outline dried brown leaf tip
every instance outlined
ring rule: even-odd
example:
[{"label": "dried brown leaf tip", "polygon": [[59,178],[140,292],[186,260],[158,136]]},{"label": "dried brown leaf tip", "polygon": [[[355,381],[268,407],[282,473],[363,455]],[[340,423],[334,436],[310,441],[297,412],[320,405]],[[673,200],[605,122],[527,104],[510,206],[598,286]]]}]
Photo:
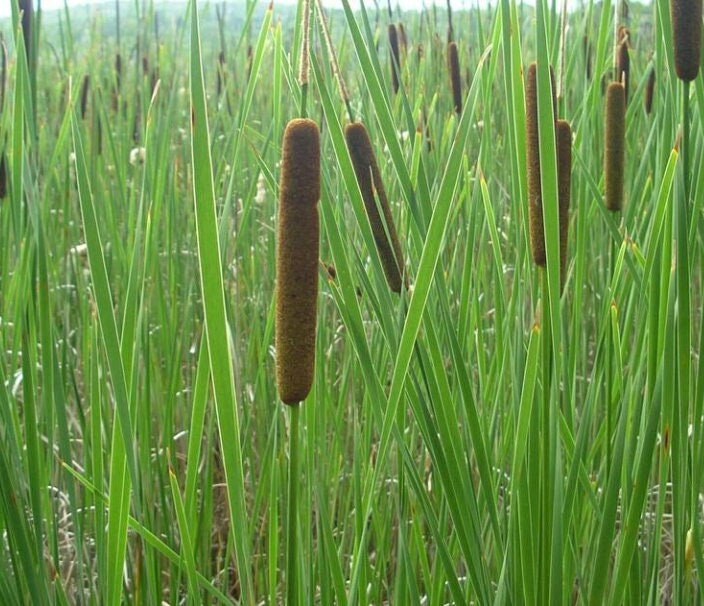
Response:
[{"label": "dried brown leaf tip", "polygon": [[284,133],[281,168],[277,232],[276,273],[276,318],[275,329],[277,386],[280,398],[285,404],[294,405],[304,401],[310,391],[314,376],[319,250],[319,222],[317,206],[320,192],[320,140],[318,125],[310,119],[296,119],[289,122]]},{"label": "dried brown leaf tip", "polygon": [[462,111],[462,95],[460,70],[457,46],[455,42],[450,42],[448,45],[448,66],[450,78],[454,109],[458,116]]},{"label": "dried brown leaf tip", "polygon": [[626,112],[625,91],[623,84],[619,82],[614,82],[609,85],[606,94],[605,123],[604,181],[605,185],[605,203],[608,210],[615,211],[622,211],[624,195],[625,143],[625,116]]},{"label": "dried brown leaf tip", "polygon": [[403,286],[408,286],[405,274],[403,257],[399,240],[374,152],[365,126],[361,123],[351,123],[345,129],[345,138],[363,200],[387,282],[393,292],[400,292]]},{"label": "dried brown leaf tip", "polygon": [[670,8],[673,32],[674,54],[676,72],[678,77],[684,81],[693,81],[697,76],[699,71],[701,56],[702,30],[702,0],[670,0]]}]

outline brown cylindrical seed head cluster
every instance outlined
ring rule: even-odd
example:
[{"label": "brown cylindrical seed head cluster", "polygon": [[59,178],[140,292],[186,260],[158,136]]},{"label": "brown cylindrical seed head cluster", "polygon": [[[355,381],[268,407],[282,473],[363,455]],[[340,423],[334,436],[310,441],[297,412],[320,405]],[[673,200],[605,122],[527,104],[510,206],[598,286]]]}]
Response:
[{"label": "brown cylindrical seed head cluster", "polygon": [[644,105],[646,113],[649,114],[652,112],[653,101],[656,76],[655,71],[655,66],[651,67],[651,68],[646,88],[644,101]]},{"label": "brown cylindrical seed head cluster", "polygon": [[393,92],[398,93],[400,82],[399,75],[400,59],[399,44],[397,30],[395,24],[390,24],[388,27],[388,34],[390,53]]},{"label": "brown cylindrical seed head cluster", "polygon": [[276,271],[276,315],[275,330],[277,386],[280,398],[285,404],[293,405],[304,401],[312,386],[314,374],[319,251],[319,222],[317,206],[320,192],[320,140],[318,125],[310,119],[296,119],[289,122],[284,133],[281,168],[277,232]]},{"label": "brown cylindrical seed head cluster", "polygon": [[[525,86],[526,122],[526,148],[527,166],[529,227],[531,250],[534,262],[540,266],[546,266],[546,261],[542,207],[541,173],[540,168],[539,135],[537,85],[537,66],[535,62],[529,65]],[[554,113],[557,109],[554,76],[552,67],[550,71]]]},{"label": "brown cylindrical seed head cluster", "polygon": [[8,173],[6,161],[6,156],[3,150],[0,154],[0,199],[4,199],[8,193]]},{"label": "brown cylindrical seed head cluster", "polygon": [[617,80],[622,82],[624,84],[626,105],[628,102],[630,71],[630,60],[628,43],[625,41],[619,46],[617,73]]},{"label": "brown cylindrical seed head cluster", "polygon": [[[348,124],[345,130],[346,141],[357,179],[387,282],[393,292],[400,292],[406,281],[404,273],[404,263],[401,248],[385,190],[370,139],[364,125],[360,123]],[[383,217],[379,212],[380,207]]]},{"label": "brown cylindrical seed head cluster", "polygon": [[398,31],[400,46],[402,53],[406,57],[408,48],[408,43],[406,31],[403,23],[399,21],[398,26]]},{"label": "brown cylindrical seed head cluster", "polygon": [[32,33],[33,7],[33,0],[19,0],[19,8],[22,13],[21,23],[26,55],[29,59],[30,55]]},{"label": "brown cylindrical seed head cluster", "polygon": [[567,263],[567,255],[570,199],[571,194],[572,138],[571,125],[565,120],[557,120],[557,156],[558,178],[559,223],[560,241],[560,255],[561,283],[564,288]]},{"label": "brown cylindrical seed head cluster", "polygon": [[675,65],[677,76],[684,81],[693,81],[697,76],[699,71],[701,55],[702,29],[702,0],[670,0],[671,19],[672,21]]},{"label": "brown cylindrical seed head cluster", "polygon": [[81,118],[84,120],[87,112],[88,100],[88,96],[90,85],[90,79],[89,75],[85,75],[82,84],[81,96],[80,105]]},{"label": "brown cylindrical seed head cluster", "polygon": [[614,82],[609,85],[606,95],[605,124],[604,180],[605,184],[605,203],[608,210],[613,211],[622,211],[624,195],[625,139],[625,116],[626,112],[625,95],[625,90],[621,82]]},{"label": "brown cylindrical seed head cluster", "polygon": [[451,41],[448,45],[448,66],[451,84],[453,99],[454,109],[457,114],[461,114],[462,108],[462,95],[460,71],[457,44]]}]

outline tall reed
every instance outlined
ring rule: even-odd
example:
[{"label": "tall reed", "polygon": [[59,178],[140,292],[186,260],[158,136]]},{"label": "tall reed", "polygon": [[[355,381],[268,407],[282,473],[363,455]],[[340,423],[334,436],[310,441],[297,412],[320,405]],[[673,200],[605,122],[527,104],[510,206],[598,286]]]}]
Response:
[{"label": "tall reed", "polygon": [[393,23],[388,26],[388,35],[389,45],[393,92],[397,94],[400,86],[400,76],[399,72],[400,66],[400,56],[398,35],[396,27]]},{"label": "tall reed", "polygon": [[647,114],[650,114],[652,111],[655,87],[656,79],[655,66],[653,65],[650,70],[646,86],[644,100],[644,108]]},{"label": "tall reed", "polygon": [[570,123],[565,120],[558,120],[556,133],[557,143],[558,187],[559,217],[561,282],[563,289],[566,276],[570,203],[571,189],[572,149],[572,133]]},{"label": "tall reed", "polygon": [[448,66],[452,92],[454,109],[457,114],[460,115],[462,111],[462,95],[460,69],[457,46],[455,42],[450,42],[448,45]]}]

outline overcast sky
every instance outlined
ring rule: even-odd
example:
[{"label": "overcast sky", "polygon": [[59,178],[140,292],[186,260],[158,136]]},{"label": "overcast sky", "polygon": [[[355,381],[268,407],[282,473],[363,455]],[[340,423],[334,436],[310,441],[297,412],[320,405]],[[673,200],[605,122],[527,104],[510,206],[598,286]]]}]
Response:
[{"label": "overcast sky", "polygon": [[[392,0],[392,6],[399,6],[403,9],[420,9],[423,5],[423,0]],[[67,0],[69,6],[76,6],[88,4],[97,4],[104,3],[109,1],[109,5],[114,5],[114,0]],[[63,8],[64,4],[64,0],[42,0],[42,6],[44,10]],[[0,0],[0,17],[11,15],[10,1],[6,0]],[[452,5],[457,8],[476,6],[477,0],[453,0]],[[324,0],[325,7],[341,7],[341,0]],[[425,5],[429,6],[434,3],[442,6],[446,6],[446,0],[425,0]],[[275,4],[293,4],[298,0],[274,0]],[[360,0],[350,0],[352,7],[356,8]],[[366,6],[373,6],[373,0],[366,0]],[[120,0],[124,3],[134,4],[130,0]],[[578,4],[577,0],[569,0],[570,4]],[[379,0],[381,5],[386,5],[386,0]],[[204,4],[207,0],[199,0],[200,4]],[[37,6],[37,0],[34,0],[34,5]],[[495,5],[498,0],[492,0]],[[262,3],[268,0],[260,0]],[[479,0],[483,4],[485,0]]]},{"label": "overcast sky", "polygon": [[[422,0],[398,0],[398,5],[405,9],[422,8]],[[42,8],[46,10],[61,8],[64,6],[64,0],[42,0]],[[68,0],[68,5],[71,6],[106,3],[108,0]],[[7,0],[0,0],[0,16],[7,16],[11,14],[11,3]],[[324,6],[341,6],[340,0],[324,0]],[[294,4],[297,0],[274,0],[274,4]],[[351,6],[356,7],[359,0],[351,0]],[[436,0],[437,4],[445,5],[447,0]],[[432,4],[434,0],[426,0],[426,5]],[[373,6],[373,1],[368,0],[367,5]],[[199,0],[199,4],[203,4],[208,0]],[[110,5],[114,5],[114,0],[109,0]],[[396,6],[397,2],[392,2],[392,6]],[[34,0],[34,5],[37,6],[37,0]],[[382,0],[381,4],[385,5],[385,0]],[[261,0],[262,4],[267,0]],[[452,3],[457,5],[457,2]]]}]

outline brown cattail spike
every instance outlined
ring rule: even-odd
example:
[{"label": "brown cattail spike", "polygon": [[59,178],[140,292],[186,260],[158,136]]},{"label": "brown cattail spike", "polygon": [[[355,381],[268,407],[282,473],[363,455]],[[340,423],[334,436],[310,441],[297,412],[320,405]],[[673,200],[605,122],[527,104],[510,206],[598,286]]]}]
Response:
[{"label": "brown cattail spike", "polygon": [[319,221],[317,208],[320,192],[320,139],[317,123],[308,119],[296,119],[289,122],[284,133],[281,168],[277,234],[276,275],[276,320],[275,329],[277,386],[280,398],[285,404],[294,405],[305,400],[311,388],[314,374],[319,251]]},{"label": "brown cattail spike", "polygon": [[450,42],[448,46],[448,65],[452,91],[454,108],[455,112],[459,115],[462,111],[462,96],[460,70],[457,46],[455,42]]},{"label": "brown cattail spike", "polygon": [[650,71],[646,88],[644,101],[644,105],[646,113],[649,114],[652,112],[653,101],[656,76],[655,71],[655,67],[653,66]]},{"label": "brown cattail spike", "polygon": [[692,81],[697,77],[700,65],[702,36],[702,0],[670,0],[671,19],[672,21],[675,65],[677,76],[684,81]]},{"label": "brown cattail spike", "polygon": [[[540,266],[546,266],[546,260],[543,222],[539,140],[537,84],[537,64],[534,62],[529,65],[525,86],[526,122],[526,149],[527,165],[529,226],[531,250],[534,262]],[[557,110],[557,104],[555,94],[554,74],[551,67],[550,71],[554,114]]]},{"label": "brown cattail spike", "polygon": [[80,106],[81,118],[85,119],[87,111],[88,101],[88,96],[90,85],[90,79],[89,75],[85,75],[83,79],[81,93]]},{"label": "brown cattail spike", "polygon": [[400,57],[398,36],[396,27],[393,23],[388,26],[388,34],[390,53],[393,92],[397,94],[400,86],[399,72],[400,64]]},{"label": "brown cattail spike", "polygon": [[624,190],[625,144],[625,115],[626,111],[625,96],[625,90],[623,84],[619,82],[614,82],[609,85],[606,95],[605,127],[604,179],[605,185],[605,203],[608,210],[613,211],[621,211],[623,206]]},{"label": "brown cattail spike", "polygon": [[401,51],[404,58],[407,56],[408,44],[406,31],[403,23],[399,21],[398,26],[398,32]]},{"label": "brown cattail spike", "polygon": [[33,15],[33,4],[32,0],[19,0],[19,8],[22,14],[21,21],[22,31],[26,55],[28,59],[28,61],[31,56],[32,25]]},{"label": "brown cattail spike", "polygon": [[8,173],[7,169],[6,156],[3,150],[0,154],[0,199],[4,199],[8,193]]},{"label": "brown cattail spike", "polygon": [[[372,146],[365,126],[360,123],[352,123],[345,128],[346,141],[364,203],[387,282],[391,290],[398,293],[405,282],[403,257],[398,237],[385,190]],[[380,207],[383,217],[379,212]]]},{"label": "brown cattail spike", "polygon": [[571,152],[572,144],[572,134],[569,122],[562,120],[557,120],[557,150],[558,184],[559,222],[561,283],[564,288],[567,263],[568,234],[572,160]]},{"label": "brown cattail spike", "polygon": [[617,78],[624,86],[626,105],[628,102],[630,71],[630,60],[628,42],[624,40],[619,47],[617,73]]}]

